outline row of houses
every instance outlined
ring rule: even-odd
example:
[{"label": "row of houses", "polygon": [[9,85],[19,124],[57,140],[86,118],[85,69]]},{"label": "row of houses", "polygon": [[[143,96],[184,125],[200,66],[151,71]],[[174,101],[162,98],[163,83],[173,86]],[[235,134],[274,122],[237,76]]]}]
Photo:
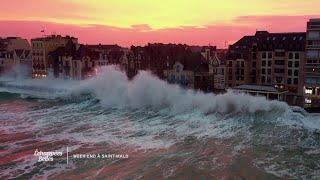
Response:
[{"label": "row of houses", "polygon": [[227,49],[218,49],[214,46],[190,46],[183,44],[168,44],[156,43],[143,46],[132,46],[128,48],[124,48],[117,45],[87,45],[79,44],[77,38],[67,36],[53,35],[32,39],[30,47],[27,40],[19,38],[12,38],[0,39],[0,71],[4,72],[14,65],[19,64],[27,64],[32,68],[32,78],[42,78],[48,76],[63,78],[69,78],[81,80],[95,75],[99,67],[109,65],[119,65],[129,78],[133,78],[140,70],[148,70],[160,78],[174,84],[178,84],[184,87],[202,90],[208,92],[224,92],[227,88],[259,95],[265,95],[266,97],[286,101],[288,104],[307,107],[320,107],[320,19],[311,19],[307,24],[307,32],[297,32],[271,33],[267,31],[257,31],[254,35],[245,36],[233,44]]}]

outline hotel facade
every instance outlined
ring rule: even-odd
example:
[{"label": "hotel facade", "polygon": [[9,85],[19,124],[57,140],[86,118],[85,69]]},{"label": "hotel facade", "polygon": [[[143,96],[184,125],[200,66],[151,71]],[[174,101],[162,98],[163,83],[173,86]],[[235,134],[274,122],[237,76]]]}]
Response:
[{"label": "hotel facade", "polygon": [[320,19],[311,19],[307,23],[306,49],[306,62],[304,68],[304,73],[305,79],[304,83],[305,103],[305,107],[320,107]]},{"label": "hotel facade", "polygon": [[227,87],[231,88],[242,85],[251,84],[265,86],[271,86],[288,92],[284,99],[288,104],[292,105],[303,106],[304,101],[303,94],[303,65],[305,61],[305,49],[306,33],[302,32],[294,33],[270,33],[266,31],[257,31],[255,35],[251,36],[245,36],[237,42],[230,46],[227,56]]}]

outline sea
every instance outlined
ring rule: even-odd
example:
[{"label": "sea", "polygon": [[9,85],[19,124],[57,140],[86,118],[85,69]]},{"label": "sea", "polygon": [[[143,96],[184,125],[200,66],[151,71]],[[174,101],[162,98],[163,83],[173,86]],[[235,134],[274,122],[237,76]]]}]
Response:
[{"label": "sea", "polygon": [[4,76],[0,78],[0,179],[320,179],[320,114],[310,114],[298,107],[290,107],[284,102],[270,101],[262,97],[236,93],[229,91],[224,94],[205,93],[184,88],[164,82],[146,71],[141,71],[132,81],[115,66],[109,66],[102,69],[99,75],[82,81],[49,78],[41,79],[30,79],[18,76]]}]

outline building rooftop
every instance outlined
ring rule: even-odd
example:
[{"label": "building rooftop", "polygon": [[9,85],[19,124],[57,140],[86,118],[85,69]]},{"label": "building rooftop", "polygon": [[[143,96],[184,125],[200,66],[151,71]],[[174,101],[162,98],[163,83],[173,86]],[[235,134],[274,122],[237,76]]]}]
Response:
[{"label": "building rooftop", "polygon": [[54,35],[45,35],[47,36],[36,38],[30,40],[33,41],[46,41],[51,40],[57,38],[73,39],[77,40],[77,38],[70,36],[66,35],[68,36]]},{"label": "building rooftop", "polygon": [[267,31],[258,31],[252,36],[245,36],[232,45],[230,45],[227,55],[228,60],[229,59],[237,59],[242,58],[246,59],[248,56],[249,51],[252,49],[254,44],[256,44],[257,50],[262,51],[273,51],[277,49],[281,50],[292,51],[305,51],[306,32],[294,32],[274,33],[270,33]]},{"label": "building rooftop", "polygon": [[92,44],[90,45],[86,45],[88,48],[98,50],[106,50],[117,49],[121,49],[123,48],[116,44],[107,45],[109,44]]},{"label": "building rooftop", "polygon": [[313,18],[315,19],[310,19],[310,22],[320,22],[320,18]]},{"label": "building rooftop", "polygon": [[273,87],[273,86],[256,85],[252,85],[246,84],[247,85],[242,85],[232,88],[236,90],[252,91],[269,92],[279,93],[280,92],[285,92],[286,90],[281,89]]}]

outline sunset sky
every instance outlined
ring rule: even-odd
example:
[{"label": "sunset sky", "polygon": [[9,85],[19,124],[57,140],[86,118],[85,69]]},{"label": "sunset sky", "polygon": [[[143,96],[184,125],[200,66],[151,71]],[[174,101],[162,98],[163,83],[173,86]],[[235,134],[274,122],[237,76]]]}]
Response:
[{"label": "sunset sky", "polygon": [[224,48],[225,42],[232,43],[244,35],[248,35],[252,34],[257,30],[267,30],[271,32],[290,31],[305,31],[306,25],[306,21],[310,18],[320,17],[320,0],[310,0],[306,1],[298,0],[89,0],[10,0],[2,2],[0,14],[0,36],[21,36],[29,39],[44,35],[40,32],[43,28],[46,34],[66,34],[78,37],[81,43],[94,43],[117,44],[125,46],[136,45],[143,45],[149,42],[178,43],[184,43],[196,45],[216,45]]}]

